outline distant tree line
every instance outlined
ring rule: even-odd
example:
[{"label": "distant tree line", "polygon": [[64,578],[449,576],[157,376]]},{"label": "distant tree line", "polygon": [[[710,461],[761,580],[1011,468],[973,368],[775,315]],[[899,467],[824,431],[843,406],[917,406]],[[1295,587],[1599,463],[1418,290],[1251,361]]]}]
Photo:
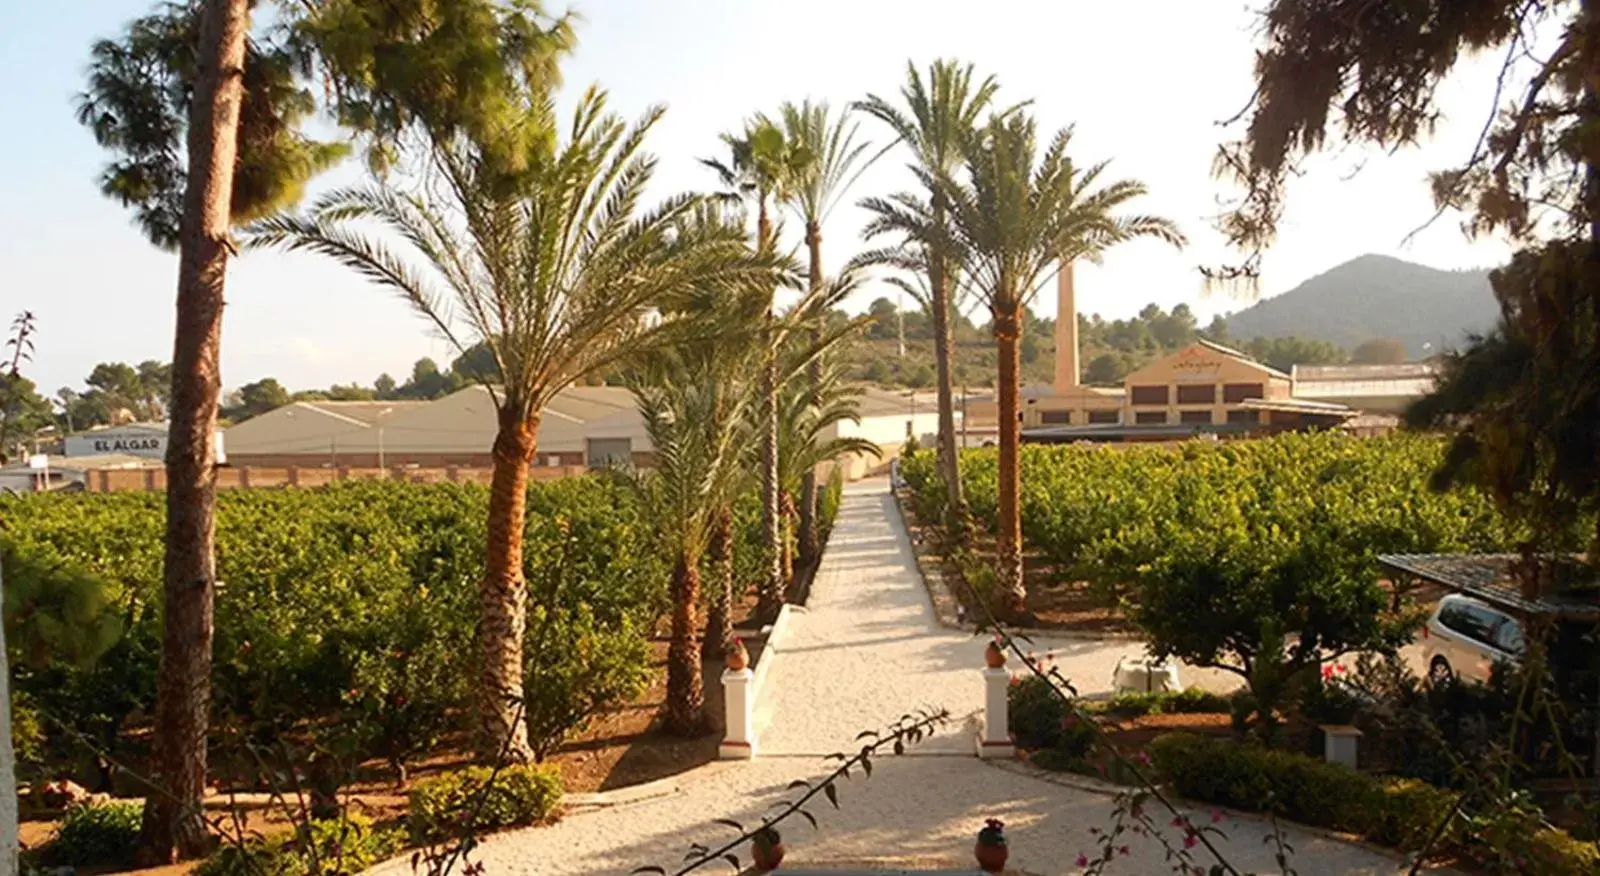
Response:
[{"label": "distant tree line", "polygon": [[[1087,384],[1118,385],[1129,373],[1200,339],[1230,346],[1273,368],[1289,372],[1295,365],[1356,364],[1395,364],[1406,360],[1404,345],[1390,338],[1373,339],[1350,353],[1332,343],[1293,336],[1244,340],[1231,338],[1225,316],[1217,316],[1203,329],[1188,304],[1178,304],[1168,311],[1153,302],[1128,319],[1107,320],[1099,314],[1078,314],[1081,378]],[[932,320],[922,307],[903,309],[884,296],[870,304],[868,314],[873,318],[864,343],[857,344],[850,354],[852,378],[885,385],[921,388],[933,385]],[[957,381],[979,386],[992,385],[996,376],[989,324],[976,324],[962,313],[951,320]],[[1030,308],[1024,310],[1020,355],[1026,383],[1049,383],[1053,378],[1055,319],[1039,316]],[[897,346],[903,338],[906,350],[902,360]]]}]

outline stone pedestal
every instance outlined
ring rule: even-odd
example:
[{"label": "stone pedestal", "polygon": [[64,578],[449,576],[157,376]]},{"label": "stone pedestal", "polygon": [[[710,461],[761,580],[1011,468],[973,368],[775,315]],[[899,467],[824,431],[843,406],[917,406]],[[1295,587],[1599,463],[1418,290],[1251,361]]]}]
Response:
[{"label": "stone pedestal", "polygon": [[1358,745],[1362,732],[1353,726],[1339,725],[1324,725],[1319,728],[1324,735],[1325,760],[1330,763],[1339,763],[1354,769],[1358,766]]},{"label": "stone pedestal", "polygon": [[752,759],[755,753],[755,744],[753,730],[753,672],[748,669],[738,670],[725,670],[720,678],[724,689],[725,711],[725,731],[724,738],[719,747],[719,758],[724,759]]},{"label": "stone pedestal", "polygon": [[1009,758],[1016,754],[1009,732],[1008,691],[1011,675],[1004,667],[984,669],[985,703],[984,728],[978,743],[978,755],[983,758]]}]

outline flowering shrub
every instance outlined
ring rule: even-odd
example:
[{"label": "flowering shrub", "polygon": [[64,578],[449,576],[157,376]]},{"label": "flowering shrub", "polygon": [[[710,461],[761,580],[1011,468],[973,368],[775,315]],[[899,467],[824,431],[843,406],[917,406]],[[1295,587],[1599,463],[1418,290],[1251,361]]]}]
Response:
[{"label": "flowering shrub", "polygon": [[1034,761],[1049,769],[1066,769],[1083,760],[1093,748],[1095,734],[1092,728],[1060,699],[1046,679],[1029,673],[1015,677],[1008,690],[1008,707],[1011,733],[1017,746],[1035,752]]}]

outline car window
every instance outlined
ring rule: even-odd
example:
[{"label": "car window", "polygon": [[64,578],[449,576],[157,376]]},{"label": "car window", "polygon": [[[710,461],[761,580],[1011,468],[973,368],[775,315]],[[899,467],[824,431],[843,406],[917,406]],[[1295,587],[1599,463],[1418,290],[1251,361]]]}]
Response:
[{"label": "car window", "polygon": [[1524,648],[1524,638],[1521,624],[1514,619],[1507,617],[1495,631],[1494,646],[1500,650],[1515,655],[1520,655]]},{"label": "car window", "polygon": [[1464,607],[1471,620],[1472,630],[1468,633],[1483,644],[1493,644],[1495,632],[1505,618],[1505,616],[1484,607],[1470,604]]},{"label": "car window", "polygon": [[1438,618],[1442,625],[1459,634],[1480,643],[1487,644],[1492,643],[1495,630],[1503,616],[1486,608],[1462,601],[1453,601],[1442,604]]}]

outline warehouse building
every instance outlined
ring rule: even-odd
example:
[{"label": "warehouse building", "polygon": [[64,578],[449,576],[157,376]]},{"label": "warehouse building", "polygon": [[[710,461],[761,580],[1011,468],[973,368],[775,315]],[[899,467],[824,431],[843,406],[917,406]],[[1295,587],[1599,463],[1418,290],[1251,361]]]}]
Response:
[{"label": "warehouse building", "polygon": [[[498,426],[494,401],[485,387],[474,386],[433,401],[344,402],[314,401],[292,403],[235,425],[224,433],[229,462],[233,467],[387,469],[396,467],[443,468],[491,468],[493,461],[491,451]],[[556,469],[603,466],[617,461],[647,468],[653,450],[634,396],[627,388],[610,386],[576,386],[563,391],[543,409],[534,465]],[[883,448],[886,461],[913,435],[926,446],[938,429],[933,394],[897,392],[868,388],[859,399],[860,422],[834,424],[822,438],[853,437],[868,439]],[[871,458],[845,460],[849,476],[860,477],[880,466]]]}]

